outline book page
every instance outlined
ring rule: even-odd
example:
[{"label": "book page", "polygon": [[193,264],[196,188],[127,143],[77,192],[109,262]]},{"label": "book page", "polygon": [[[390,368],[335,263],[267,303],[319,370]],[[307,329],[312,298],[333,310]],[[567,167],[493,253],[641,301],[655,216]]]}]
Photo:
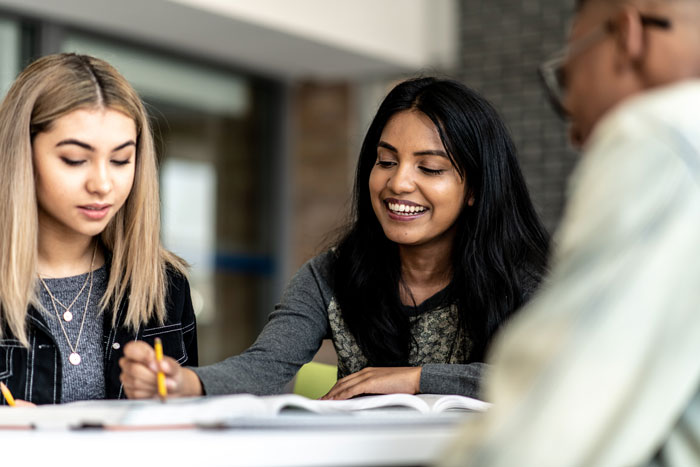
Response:
[{"label": "book page", "polygon": [[145,404],[133,407],[125,414],[121,421],[121,425],[145,427],[149,426],[198,425],[213,425],[234,417],[254,417],[271,414],[270,409],[262,398],[247,394],[240,394],[236,395],[169,399],[165,404],[158,401],[149,401]]},{"label": "book page", "polygon": [[367,410],[396,407],[415,410],[421,413],[430,413],[430,407],[417,396],[406,394],[397,394],[362,396],[346,400],[313,400],[297,395],[287,394],[285,395],[260,397],[268,407],[268,413],[275,414],[285,410],[301,409],[321,414],[326,413],[346,413]]},{"label": "book page", "polygon": [[330,402],[333,409],[341,411],[356,411],[377,409],[381,408],[400,407],[406,409],[412,409],[421,413],[427,413],[431,410],[426,403],[415,395],[405,394],[387,394],[383,395],[363,396],[351,399],[339,401],[319,401],[322,402]]},{"label": "book page", "polygon": [[441,413],[449,410],[472,411],[486,411],[491,404],[472,398],[456,395],[422,394],[417,395],[403,394],[388,394],[382,395],[362,396],[346,400],[312,400],[296,395],[266,396],[261,398],[270,406],[270,413],[277,413],[286,409],[301,409],[319,413],[334,413],[353,412],[396,407],[396,408],[411,409],[423,414],[432,413]]},{"label": "book page", "polygon": [[492,404],[480,400],[459,395],[422,394],[417,396],[423,400],[430,408],[430,412],[435,413],[440,413],[451,410],[472,411],[482,412],[487,410]]}]

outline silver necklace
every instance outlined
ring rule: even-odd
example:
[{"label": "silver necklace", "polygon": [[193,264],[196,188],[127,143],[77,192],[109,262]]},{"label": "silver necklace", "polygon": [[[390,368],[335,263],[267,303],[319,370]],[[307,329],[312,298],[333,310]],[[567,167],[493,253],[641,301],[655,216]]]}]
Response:
[{"label": "silver necklace", "polygon": [[[39,278],[45,289],[49,295],[60,326],[71,352],[68,359],[71,364],[75,366],[79,365],[82,359],[80,355],[77,351],[82,333],[88,309],[93,283],[93,268],[97,245],[96,241],[93,251],[88,277],[86,280],[90,285],[88,291],[85,307],[78,335],[75,345],[72,344],[69,338],[60,315],[56,306],[56,302],[61,303],[54,296],[46,283],[39,274]],[[75,303],[76,298],[69,306],[68,309]]]},{"label": "silver necklace", "polygon": [[[67,307],[58,299],[49,293],[52,299],[57,303],[65,310],[62,316],[63,316],[64,321],[69,322],[73,320],[73,314],[70,310],[76,302],[83,292],[87,285],[91,275],[88,274],[81,288],[71,303]],[[44,287],[48,289],[44,282]]]}]

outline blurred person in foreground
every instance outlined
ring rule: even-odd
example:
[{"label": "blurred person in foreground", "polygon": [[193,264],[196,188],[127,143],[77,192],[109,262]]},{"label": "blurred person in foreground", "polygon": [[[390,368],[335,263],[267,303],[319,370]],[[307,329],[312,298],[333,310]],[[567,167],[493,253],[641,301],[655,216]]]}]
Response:
[{"label": "blurred person in foreground", "polygon": [[579,0],[567,50],[541,68],[558,108],[570,117],[572,141],[583,148],[583,157],[571,181],[568,204],[557,237],[551,272],[542,290],[497,338],[488,360],[495,365],[485,380],[486,399],[495,402],[490,412],[468,424],[443,461],[443,465],[514,466],[700,466],[700,72],[700,0]]}]

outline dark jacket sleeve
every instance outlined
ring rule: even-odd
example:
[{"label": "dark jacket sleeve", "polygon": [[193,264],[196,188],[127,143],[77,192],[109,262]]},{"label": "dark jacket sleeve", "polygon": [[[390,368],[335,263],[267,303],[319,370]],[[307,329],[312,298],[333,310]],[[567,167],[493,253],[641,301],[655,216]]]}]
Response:
[{"label": "dark jacket sleeve", "polygon": [[196,320],[191,298],[191,294],[189,282],[185,277],[178,273],[169,272],[169,292],[167,298],[168,302],[166,305],[168,312],[167,322],[170,323],[177,320],[181,324],[182,330],[182,344],[184,348],[185,361],[179,362],[185,366],[196,366],[198,363],[198,350]]},{"label": "dark jacket sleeve", "polygon": [[105,377],[106,399],[125,397],[120,379],[121,370],[118,364],[119,359],[123,356],[123,348],[130,341],[135,339],[144,341],[153,346],[156,336],[162,340],[164,353],[178,361],[182,365],[196,365],[198,361],[197,334],[195,316],[192,304],[189,283],[185,276],[169,268],[167,272],[168,287],[165,300],[166,314],[165,323],[159,323],[155,318],[138,330],[138,336],[134,335],[133,330],[124,326],[124,319],[128,303],[128,299],[123,300],[117,311],[117,326],[112,327],[112,316],[109,307],[105,315],[104,326]]}]

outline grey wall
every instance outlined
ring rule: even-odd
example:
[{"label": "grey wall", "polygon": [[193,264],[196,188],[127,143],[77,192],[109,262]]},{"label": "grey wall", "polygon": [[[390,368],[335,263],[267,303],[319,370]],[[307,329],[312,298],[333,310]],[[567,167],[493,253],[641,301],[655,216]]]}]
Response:
[{"label": "grey wall", "polygon": [[567,27],[573,8],[573,0],[461,0],[460,62],[457,77],[471,87],[477,89],[495,105],[508,124],[518,149],[522,168],[534,202],[547,227],[552,231],[559,221],[564,201],[566,183],[577,157],[567,144],[565,126],[549,107],[535,70],[543,60],[563,46]]}]

